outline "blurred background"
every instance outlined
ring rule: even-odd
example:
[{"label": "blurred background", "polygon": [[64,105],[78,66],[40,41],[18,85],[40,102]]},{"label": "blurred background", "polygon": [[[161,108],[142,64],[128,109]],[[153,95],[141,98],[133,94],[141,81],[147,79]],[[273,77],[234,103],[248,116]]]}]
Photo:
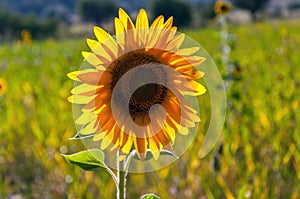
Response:
[{"label": "blurred background", "polygon": [[203,159],[199,159],[198,155],[210,118],[210,101],[208,93],[200,98],[202,120],[196,140],[179,161],[164,169],[146,174],[130,174],[128,180],[128,198],[137,198],[144,193],[153,192],[163,198],[211,199],[220,198],[300,198],[300,109],[299,105],[300,55],[300,0],[234,0],[230,1],[190,0],[54,0],[50,2],[45,0],[0,0],[0,199],[55,198],[87,198],[114,198],[116,192],[113,181],[104,170],[87,172],[67,163],[60,154],[77,152],[85,149],[80,141],[69,141],[76,133],[72,116],[72,105],[66,101],[74,82],[67,78],[66,74],[79,68],[83,59],[80,51],[89,51],[85,41],[86,37],[93,38],[92,27],[97,24],[113,34],[114,30],[113,20],[119,7],[123,8],[135,19],[140,8],[145,8],[151,20],[162,13],[166,17],[174,16],[175,25],[183,32],[197,41],[206,49],[218,66],[226,85],[228,105],[226,122],[220,139],[213,151]]}]

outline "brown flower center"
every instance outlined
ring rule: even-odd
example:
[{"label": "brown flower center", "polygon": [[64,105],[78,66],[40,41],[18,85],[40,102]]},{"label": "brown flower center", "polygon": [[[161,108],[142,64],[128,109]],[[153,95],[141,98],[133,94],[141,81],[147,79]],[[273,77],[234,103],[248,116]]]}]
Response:
[{"label": "brown flower center", "polygon": [[[148,54],[147,55],[145,51],[137,50],[125,54],[121,56],[110,65],[108,69],[112,75],[112,92],[115,87],[118,83],[120,89],[117,94],[116,98],[113,100],[124,109],[129,108],[129,112],[134,121],[136,117],[148,115],[150,109],[153,105],[157,104],[161,104],[164,100],[167,94],[167,88],[163,85],[166,85],[167,81],[167,75],[163,67],[160,63],[153,55]],[[125,103],[125,99],[129,99],[129,105]],[[127,71],[126,78],[122,78]]]},{"label": "brown flower center", "polygon": [[228,6],[224,5],[222,5],[221,8],[222,13],[224,13],[228,11]]}]

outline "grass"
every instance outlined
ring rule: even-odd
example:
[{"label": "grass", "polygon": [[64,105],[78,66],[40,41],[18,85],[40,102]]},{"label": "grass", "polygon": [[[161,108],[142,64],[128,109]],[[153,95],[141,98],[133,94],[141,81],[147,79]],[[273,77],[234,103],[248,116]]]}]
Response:
[{"label": "grass", "polygon": [[[200,198],[205,195],[210,198],[300,198],[300,192],[300,133],[299,83],[300,77],[300,38],[299,34],[300,24],[296,22],[275,22],[271,23],[260,23],[242,26],[233,26],[229,29],[235,36],[232,46],[231,60],[236,66],[234,72],[235,81],[227,95],[229,106],[226,123],[219,142],[212,153],[200,161],[197,154],[201,146],[200,142],[207,127],[209,111],[205,104],[209,102],[208,95],[200,99],[204,105],[198,138],[178,162],[164,169],[146,174],[130,174],[128,182],[129,191],[128,198],[138,198],[142,193],[153,192],[164,198]],[[115,194],[114,182],[104,170],[87,172],[66,163],[60,154],[76,152],[83,149],[83,145],[77,141],[67,140],[75,134],[71,103],[66,102],[74,83],[66,77],[67,72],[77,70],[83,60],[79,52],[87,48],[81,40],[33,42],[30,46],[25,46],[20,43],[8,43],[0,45],[0,77],[8,81],[8,92],[0,98],[0,169],[1,173],[0,186],[0,199],[19,194],[27,198],[113,198]],[[198,41],[209,53],[223,72],[220,59],[219,38],[216,27],[202,30],[188,31],[188,35]]]}]

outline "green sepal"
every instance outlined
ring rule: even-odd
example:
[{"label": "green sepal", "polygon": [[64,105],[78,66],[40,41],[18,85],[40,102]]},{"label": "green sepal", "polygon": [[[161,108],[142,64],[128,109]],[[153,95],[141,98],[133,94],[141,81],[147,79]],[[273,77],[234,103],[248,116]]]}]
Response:
[{"label": "green sepal", "polygon": [[146,194],[142,196],[141,199],[161,199],[159,197],[154,194]]},{"label": "green sepal", "polygon": [[94,134],[86,135],[79,134],[81,133],[79,132],[73,137],[68,139],[71,140],[80,140],[84,139],[91,138],[95,135]]},{"label": "green sepal", "polygon": [[78,140],[83,139],[90,138],[94,136],[94,134],[84,135],[81,134],[81,130],[87,125],[83,125],[80,130],[76,133],[77,134],[68,140]]},{"label": "green sepal", "polygon": [[[165,149],[163,149],[162,151],[161,149],[160,155],[168,155],[173,157],[177,159],[179,159],[179,157],[175,154],[172,152]],[[151,160],[149,159],[153,158],[153,155],[149,149],[148,149],[146,153],[146,155],[144,161]],[[136,152],[135,151],[133,158],[137,160],[139,160],[139,158]]]}]

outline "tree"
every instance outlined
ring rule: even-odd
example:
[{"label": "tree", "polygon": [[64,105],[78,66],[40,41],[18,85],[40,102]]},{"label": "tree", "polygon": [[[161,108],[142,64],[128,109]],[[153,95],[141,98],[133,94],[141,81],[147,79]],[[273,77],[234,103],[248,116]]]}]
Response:
[{"label": "tree", "polygon": [[101,23],[106,20],[113,17],[115,14],[117,9],[115,5],[112,1],[108,0],[80,0],[78,4],[78,7],[79,13],[81,16],[83,20],[99,23]]},{"label": "tree", "polygon": [[182,1],[176,0],[154,0],[149,4],[150,11],[153,17],[157,16],[162,15],[166,18],[168,18],[172,16],[174,17],[174,25],[179,26],[189,26],[192,19],[192,17],[190,5]]},{"label": "tree", "polygon": [[31,33],[34,39],[37,38],[44,38],[48,36],[54,37],[58,26],[58,21],[54,19],[49,18],[41,20],[37,19],[38,18],[33,15],[20,15],[6,9],[0,9],[0,40],[8,40],[16,38],[19,38],[22,31],[27,30]]},{"label": "tree", "polygon": [[215,2],[211,1],[212,2],[204,3],[203,3],[198,6],[197,5],[198,12],[199,10],[199,16],[200,14],[201,18],[206,19],[212,19],[216,17],[215,11],[214,10]]},{"label": "tree", "polygon": [[256,19],[255,15],[257,11],[261,10],[269,1],[270,0],[233,0],[233,3],[235,6],[240,8],[249,10],[251,12],[252,16],[252,17],[255,21]]}]

